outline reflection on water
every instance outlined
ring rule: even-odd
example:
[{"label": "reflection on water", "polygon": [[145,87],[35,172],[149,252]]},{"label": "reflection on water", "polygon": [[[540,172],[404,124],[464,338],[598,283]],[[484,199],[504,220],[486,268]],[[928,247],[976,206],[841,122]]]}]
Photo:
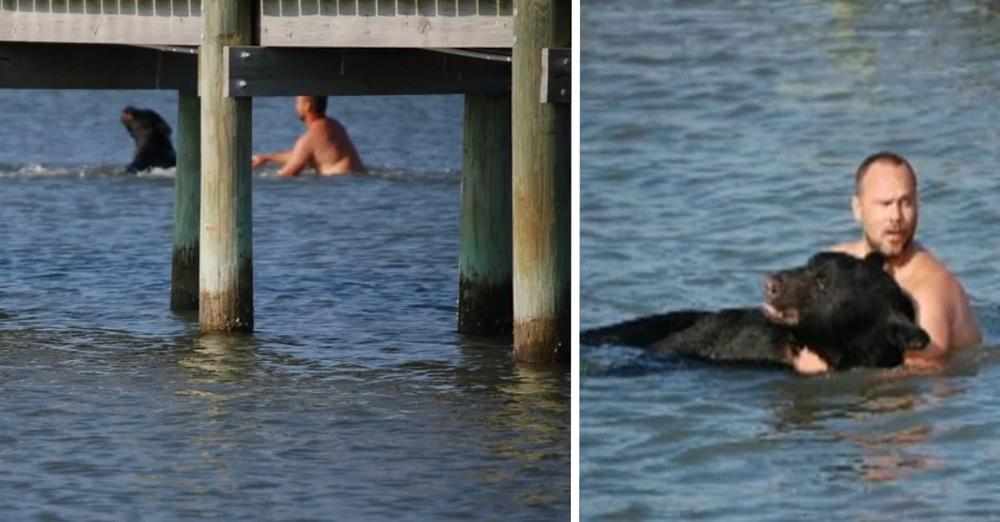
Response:
[{"label": "reflection on water", "polygon": [[831,10],[833,25],[827,51],[830,58],[840,72],[862,81],[869,80],[876,71],[877,46],[864,40],[863,36],[859,35],[857,27],[870,12],[871,6],[870,2],[838,1],[832,4]]},{"label": "reflection on water", "polygon": [[890,433],[877,438],[857,437],[851,440],[862,448],[862,459],[860,468],[861,478],[867,481],[891,481],[900,478],[906,478],[919,471],[942,467],[932,459],[921,454],[921,444],[927,440],[932,433],[932,428],[925,425]]},{"label": "reflection on water", "polygon": [[[240,334],[187,334],[164,340],[102,330],[0,330],[0,386],[11,403],[0,412],[0,458],[16,472],[0,472],[0,490],[20,492],[0,502],[6,513],[35,512],[36,506],[73,477],[93,475],[87,502],[54,503],[53,512],[63,517],[113,507],[119,512],[172,514],[182,518],[208,512],[256,518],[269,505],[275,518],[323,518],[332,506],[349,518],[382,519],[409,512],[420,518],[469,518],[485,512],[504,513],[504,519],[560,519],[569,509],[569,377],[564,370],[525,367],[512,362],[510,339],[462,338],[453,357],[403,363],[393,367],[367,368],[351,363],[303,359],[262,338]],[[268,491],[267,496],[248,502],[242,499],[246,491]],[[43,480],[21,483],[17,475],[41,475]]]},{"label": "reflection on water", "polygon": [[853,476],[865,481],[890,481],[907,478],[918,472],[945,468],[949,465],[930,455],[925,444],[936,434],[932,421],[921,413],[937,407],[942,401],[965,393],[965,389],[951,381],[936,378],[929,381],[888,372],[862,372],[863,376],[852,375],[817,385],[814,381],[786,382],[779,386],[775,398],[782,398],[773,405],[775,418],[773,428],[778,436],[817,438],[836,444],[846,443],[855,447],[854,456],[845,462],[823,463],[822,467],[840,480]]},{"label": "reflection on water", "polygon": [[[510,356],[510,341],[462,334],[459,341],[459,352],[463,360],[459,367],[447,362],[433,363],[411,363],[403,366],[408,372],[415,372],[426,377],[427,385],[444,392],[446,401],[466,402],[475,397],[498,404],[498,408],[481,411],[482,421],[493,435],[509,434],[509,436],[486,437],[482,443],[496,458],[517,460],[519,473],[536,474],[559,463],[560,452],[569,450],[570,412],[564,406],[569,399],[569,375],[562,368],[538,367],[514,362]],[[561,494],[569,495],[568,482],[563,489],[532,492],[523,499],[531,504],[562,503],[568,508],[568,497],[561,498]],[[516,480],[516,475],[491,473],[484,478],[492,483]],[[563,463],[567,477],[569,472],[568,463]]]},{"label": "reflection on water", "polygon": [[210,333],[197,336],[193,341],[182,339],[182,345],[190,345],[179,354],[178,364],[187,370],[191,384],[241,384],[258,367],[257,354],[258,344],[252,335],[233,333]]}]

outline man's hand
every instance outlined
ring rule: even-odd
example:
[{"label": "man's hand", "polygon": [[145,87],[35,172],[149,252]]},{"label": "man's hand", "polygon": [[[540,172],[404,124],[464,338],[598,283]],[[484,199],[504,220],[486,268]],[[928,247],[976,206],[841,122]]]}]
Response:
[{"label": "man's hand", "polygon": [[793,355],[791,361],[796,372],[805,375],[815,375],[828,372],[830,369],[826,362],[807,348],[803,347],[798,353]]},{"label": "man's hand", "polygon": [[945,361],[943,357],[932,353],[927,353],[920,351],[906,351],[904,358],[904,366],[908,369],[920,373],[941,373],[944,369]]},{"label": "man's hand", "polygon": [[265,155],[252,155],[251,159],[251,163],[252,167],[256,167],[261,165],[267,162],[268,160]]}]

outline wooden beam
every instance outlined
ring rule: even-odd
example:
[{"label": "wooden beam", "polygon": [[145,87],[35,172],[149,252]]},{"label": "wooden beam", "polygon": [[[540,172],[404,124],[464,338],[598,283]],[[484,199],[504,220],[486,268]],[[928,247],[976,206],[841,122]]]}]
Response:
[{"label": "wooden beam", "polygon": [[416,49],[337,49],[230,47],[228,51],[227,93],[232,96],[350,95],[449,94],[500,94],[510,92],[511,68],[509,63]]},{"label": "wooden beam", "polygon": [[460,204],[459,279],[459,306],[458,331],[465,333],[490,334],[510,333],[512,324],[511,175],[511,98],[507,94],[486,96],[470,95],[465,96],[463,162],[461,176]]},{"label": "wooden beam", "polygon": [[88,45],[0,42],[0,88],[23,89],[165,89],[194,91],[197,84],[197,55],[118,45]]},{"label": "wooden beam", "polygon": [[204,3],[204,30],[206,37],[199,56],[199,93],[201,101],[201,186],[199,271],[200,279],[199,322],[202,331],[253,331],[253,296],[251,190],[251,99],[227,97],[224,90],[224,47],[229,46],[242,46],[250,43],[252,22],[251,3],[244,0],[217,0]]},{"label": "wooden beam", "polygon": [[1,10],[0,15],[0,41],[83,43],[97,44],[168,45],[196,45],[200,43],[201,19],[197,16],[138,16],[130,14],[59,13],[39,11],[15,11]]},{"label": "wooden beam", "polygon": [[174,228],[171,285],[171,310],[197,310],[199,298],[199,241],[200,219],[201,135],[200,129],[201,119],[200,101],[195,91],[182,91],[178,93],[177,156],[175,179]]},{"label": "wooden beam", "polygon": [[342,47],[375,48],[395,47],[414,48],[482,47],[489,48],[511,48],[513,44],[513,22],[511,16],[410,16],[406,15],[386,16],[270,16],[265,12],[261,19],[261,45],[269,47],[287,46],[298,47]]},{"label": "wooden beam", "polygon": [[570,106],[563,104],[541,103],[540,89],[542,49],[549,47],[568,47],[571,39],[571,3],[564,0],[515,0],[515,28],[518,38],[513,51],[512,144],[514,356],[517,361],[537,363],[570,363],[571,253],[570,245],[571,225]]},{"label": "wooden beam", "polygon": [[[309,93],[322,95],[475,94],[501,94],[510,92],[511,68],[509,63],[418,49],[321,49],[234,47],[229,49],[226,92],[233,96],[282,96]],[[150,89],[195,90],[197,85],[197,58],[195,54],[121,45],[88,45],[0,42],[0,88],[35,89]]]},{"label": "wooden beam", "polygon": [[570,103],[571,99],[571,48],[543,48],[542,52],[541,103]]}]

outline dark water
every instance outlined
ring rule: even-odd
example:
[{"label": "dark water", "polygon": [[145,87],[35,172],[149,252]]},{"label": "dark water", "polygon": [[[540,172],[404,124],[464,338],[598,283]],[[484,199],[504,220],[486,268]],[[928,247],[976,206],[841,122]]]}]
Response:
[{"label": "dark water", "polygon": [[[330,111],[347,125],[372,175],[278,180],[269,170],[254,173],[255,332],[252,336],[198,334],[197,317],[168,311],[174,176],[171,170],[131,178],[111,174],[129,159],[131,143],[116,117],[126,103],[157,109],[174,124],[176,97],[172,93],[0,91],[0,290],[0,510],[3,519],[56,520],[270,519],[275,520],[556,520],[568,518],[570,499],[570,390],[568,373],[513,364],[509,338],[476,338],[456,334],[458,208],[462,101],[460,97],[331,98]],[[254,100],[255,150],[287,148],[301,129],[288,98]]]},{"label": "dark water", "polygon": [[987,334],[987,349],[967,354],[950,374],[933,377],[899,377],[868,371],[808,379],[780,372],[710,367],[680,360],[654,360],[626,348],[582,347],[581,414],[581,518],[587,520],[805,520],[955,520],[1000,518],[997,390],[1000,385],[1000,279],[996,277],[1000,182],[1000,8],[988,1],[628,1],[589,2],[581,12],[581,329],[672,309],[755,305],[764,272],[801,263],[815,250],[859,237],[849,204],[855,166],[869,153],[888,147],[908,156],[919,172],[922,208],[918,237],[962,279]]}]

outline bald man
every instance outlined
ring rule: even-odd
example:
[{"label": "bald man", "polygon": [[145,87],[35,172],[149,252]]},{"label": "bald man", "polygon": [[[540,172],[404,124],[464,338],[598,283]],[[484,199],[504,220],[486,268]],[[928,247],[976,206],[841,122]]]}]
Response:
[{"label": "bald man", "polygon": [[296,101],[296,112],[306,127],[306,131],[297,141],[291,150],[252,156],[252,163],[255,167],[271,161],[284,163],[278,173],[282,176],[297,176],[307,167],[314,168],[319,175],[333,175],[364,172],[365,168],[359,155],[342,124],[336,120],[325,115],[327,101],[326,97],[316,96],[297,96]]},{"label": "bald man", "polygon": [[[964,289],[956,277],[925,247],[915,240],[918,217],[918,198],[916,172],[905,158],[892,152],[880,152],[867,157],[856,170],[856,191],[852,199],[853,216],[861,224],[862,236],[859,240],[834,246],[831,250],[861,258],[876,250],[887,257],[887,270],[914,301],[918,325],[926,331],[932,341],[925,350],[906,352],[905,366],[920,370],[939,371],[955,351],[981,344],[982,337],[977,320]],[[803,350],[793,361],[796,370],[806,375],[828,371],[827,365],[811,351]]]}]

